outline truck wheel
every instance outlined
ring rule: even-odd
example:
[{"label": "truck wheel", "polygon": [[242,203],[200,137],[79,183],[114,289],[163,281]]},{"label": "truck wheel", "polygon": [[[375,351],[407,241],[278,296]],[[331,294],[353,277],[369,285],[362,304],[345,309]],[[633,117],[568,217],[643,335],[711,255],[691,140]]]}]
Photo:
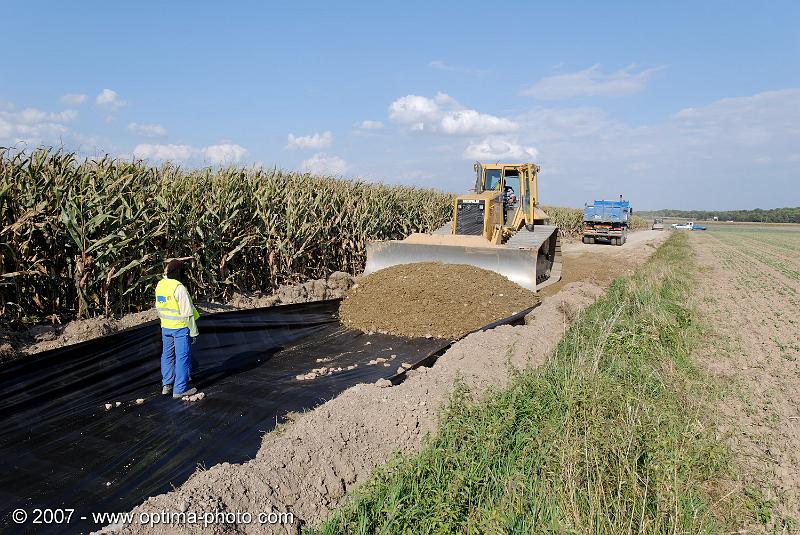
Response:
[{"label": "truck wheel", "polygon": [[587,236],[583,236],[582,238],[582,242],[585,244],[588,244],[589,242],[589,238]]}]

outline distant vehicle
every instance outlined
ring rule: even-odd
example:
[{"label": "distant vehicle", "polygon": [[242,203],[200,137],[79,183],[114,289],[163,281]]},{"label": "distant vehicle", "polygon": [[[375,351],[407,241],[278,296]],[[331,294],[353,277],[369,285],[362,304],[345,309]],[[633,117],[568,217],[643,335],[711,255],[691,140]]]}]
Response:
[{"label": "distant vehicle", "polygon": [[693,222],[689,222],[682,224],[673,224],[672,227],[676,229],[693,230],[707,230],[707,227],[700,225],[698,225]]},{"label": "distant vehicle", "polygon": [[664,230],[664,228],[663,219],[654,219],[653,223],[651,227],[652,230]]},{"label": "distant vehicle", "polygon": [[586,203],[584,210],[584,218],[583,243],[592,244],[598,241],[606,241],[614,245],[620,246],[625,243],[627,237],[628,221],[632,211],[629,201],[625,201],[621,194],[619,200],[614,201],[596,200],[592,203]]}]

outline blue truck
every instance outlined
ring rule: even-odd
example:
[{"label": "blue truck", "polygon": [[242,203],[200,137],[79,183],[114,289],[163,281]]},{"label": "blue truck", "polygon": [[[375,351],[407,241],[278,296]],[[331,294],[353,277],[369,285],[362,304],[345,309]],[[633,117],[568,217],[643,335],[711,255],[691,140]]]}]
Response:
[{"label": "blue truck", "polygon": [[596,200],[592,203],[586,203],[584,208],[583,243],[592,244],[599,242],[607,242],[613,245],[621,246],[626,241],[629,217],[633,212],[629,202],[625,200],[620,196],[619,200],[610,201],[606,200]]}]

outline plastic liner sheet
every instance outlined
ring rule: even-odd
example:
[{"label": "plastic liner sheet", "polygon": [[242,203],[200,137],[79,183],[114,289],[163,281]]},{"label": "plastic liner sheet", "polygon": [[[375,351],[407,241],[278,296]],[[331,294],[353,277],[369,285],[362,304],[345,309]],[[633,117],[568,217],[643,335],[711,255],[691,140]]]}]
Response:
[{"label": "plastic liner sheet", "polygon": [[[192,348],[195,358],[192,381],[207,397],[193,404],[160,395],[160,332],[157,322],[2,365],[0,374],[0,532],[86,532],[99,527],[91,522],[91,512],[126,512],[150,497],[182,484],[198,467],[208,467],[221,462],[241,462],[254,458],[263,437],[288,411],[301,411],[319,405],[352,385],[391,377],[402,362],[419,362],[446,349],[450,342],[437,339],[411,339],[347,330],[337,321],[338,300],[206,315],[200,321],[201,336]],[[31,524],[33,508],[75,508],[70,524]],[[358,368],[299,382],[295,376],[323,366],[345,367],[357,363]],[[11,513],[20,507],[30,514],[27,523],[15,524]],[[390,366],[367,365],[368,360],[396,355]],[[106,410],[104,404],[121,402],[121,406]]]}]

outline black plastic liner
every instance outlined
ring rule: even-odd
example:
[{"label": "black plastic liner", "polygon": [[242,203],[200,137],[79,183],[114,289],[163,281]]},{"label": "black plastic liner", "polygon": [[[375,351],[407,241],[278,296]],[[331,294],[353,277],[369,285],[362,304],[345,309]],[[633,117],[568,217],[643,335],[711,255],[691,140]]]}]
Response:
[{"label": "black plastic liner", "polygon": [[[419,338],[412,339],[347,330],[338,322],[338,300],[205,315],[200,322],[201,336],[192,348],[195,358],[194,383],[207,397],[193,404],[160,395],[160,330],[156,322],[0,366],[0,531],[81,532],[99,527],[79,518],[95,512],[123,512],[184,482],[199,466],[209,467],[220,462],[238,463],[254,458],[264,433],[270,431],[286,413],[315,407],[354,384],[392,377],[401,362],[430,363],[450,345],[449,340]],[[15,525],[10,513],[19,507],[31,514],[34,508],[72,508],[76,511],[69,525]],[[345,367],[357,363],[358,368],[299,382],[295,376],[323,366]],[[390,366],[366,365],[368,360],[396,355]],[[496,323],[519,321],[524,312]],[[123,404],[108,411],[103,405],[109,402]],[[146,400],[140,406],[134,402],[138,397]]]}]

